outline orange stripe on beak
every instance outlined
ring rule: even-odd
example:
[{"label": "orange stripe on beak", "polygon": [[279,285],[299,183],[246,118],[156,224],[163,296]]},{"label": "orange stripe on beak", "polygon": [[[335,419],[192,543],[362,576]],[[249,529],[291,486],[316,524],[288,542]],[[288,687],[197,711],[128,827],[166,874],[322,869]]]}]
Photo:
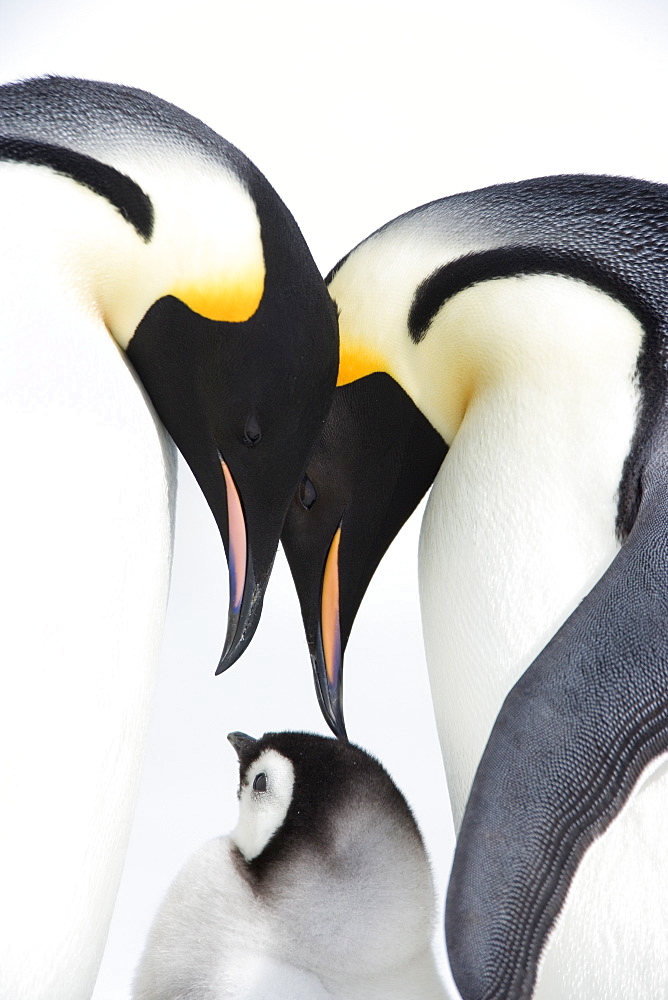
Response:
[{"label": "orange stripe on beak", "polygon": [[321,620],[323,651],[328,682],[331,688],[336,688],[341,662],[341,650],[339,608],[339,587],[338,556],[341,531],[339,526],[334,536],[328,554],[324,571],[321,604]]}]

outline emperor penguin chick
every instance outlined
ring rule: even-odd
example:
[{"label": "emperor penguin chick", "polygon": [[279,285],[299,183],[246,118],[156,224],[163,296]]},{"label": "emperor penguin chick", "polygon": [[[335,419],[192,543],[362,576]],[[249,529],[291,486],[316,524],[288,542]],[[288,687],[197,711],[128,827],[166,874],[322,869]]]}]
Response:
[{"label": "emperor penguin chick", "polygon": [[434,893],[429,864],[419,831],[405,799],[377,761],[352,744],[305,733],[270,733],[257,740],[238,732],[229,735],[240,763],[239,820],[232,834],[212,840],[196,852],[175,879],[155,919],[135,981],[133,1000],[435,1000],[446,996],[437,972],[430,943],[434,914]]}]

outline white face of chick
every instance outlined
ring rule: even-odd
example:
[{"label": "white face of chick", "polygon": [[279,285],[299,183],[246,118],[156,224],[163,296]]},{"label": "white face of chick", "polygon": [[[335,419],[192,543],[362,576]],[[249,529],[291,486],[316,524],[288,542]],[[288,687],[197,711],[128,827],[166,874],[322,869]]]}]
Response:
[{"label": "white face of chick", "polygon": [[239,792],[239,817],[237,825],[231,835],[231,839],[247,861],[251,861],[261,853],[284,822],[292,798],[294,783],[294,769],[290,760],[273,749],[267,749],[250,766],[244,776]]}]

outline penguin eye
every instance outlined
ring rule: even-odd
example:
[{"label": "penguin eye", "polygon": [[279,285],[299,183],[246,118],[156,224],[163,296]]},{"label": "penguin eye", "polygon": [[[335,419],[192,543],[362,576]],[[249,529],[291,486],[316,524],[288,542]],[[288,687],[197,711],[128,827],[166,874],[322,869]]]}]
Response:
[{"label": "penguin eye", "polygon": [[312,482],[307,475],[305,475],[299,487],[298,495],[300,503],[304,509],[309,510],[313,505],[317,498],[317,492]]},{"label": "penguin eye", "polygon": [[253,447],[260,442],[262,435],[260,426],[256,416],[252,413],[246,421],[244,432],[243,441],[249,447]]},{"label": "penguin eye", "polygon": [[265,772],[259,772],[255,777],[253,784],[253,790],[257,792],[265,792],[267,789],[267,780]]}]

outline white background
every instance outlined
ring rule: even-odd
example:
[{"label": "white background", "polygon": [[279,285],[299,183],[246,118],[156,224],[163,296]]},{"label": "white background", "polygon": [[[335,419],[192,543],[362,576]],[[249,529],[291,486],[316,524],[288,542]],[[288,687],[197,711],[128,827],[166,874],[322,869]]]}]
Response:
[{"label": "white background", "polygon": [[[262,169],[294,213],[323,273],[368,232],[406,209],[456,191],[543,174],[580,171],[625,174],[668,182],[668,143],[666,136],[668,9],[661,0],[584,0],[580,2],[472,0],[465,7],[451,2],[311,2],[199,0],[0,0],[0,82],[49,72],[115,81],[146,88],[192,112],[245,151]],[[187,856],[207,838],[228,830],[235,821],[236,761],[224,735],[237,728],[258,736],[266,730],[294,728],[325,732],[316,703],[296,599],[283,558],[278,558],[258,633],[245,657],[223,677],[213,678],[224,637],[227,603],[225,557],[210,515],[187,470],[181,468],[172,590],[144,776],[124,877],[94,1000],[125,1000],[150,919],[170,879]],[[346,713],[349,735],[383,760],[414,807],[432,855],[441,907],[453,839],[422,651],[416,576],[418,515],[403,532],[375,578],[353,632],[346,661]]]}]

